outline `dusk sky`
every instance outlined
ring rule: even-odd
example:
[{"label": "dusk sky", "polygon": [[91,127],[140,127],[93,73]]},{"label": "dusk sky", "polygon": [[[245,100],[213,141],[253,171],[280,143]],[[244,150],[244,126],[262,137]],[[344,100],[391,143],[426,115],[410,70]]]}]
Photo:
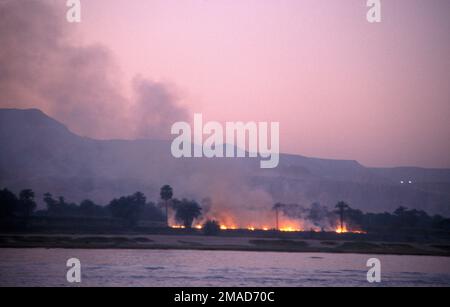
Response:
[{"label": "dusk sky", "polygon": [[[151,80],[151,87],[142,81],[140,85],[150,92],[157,84],[164,84],[179,107],[175,106],[176,113],[191,116],[200,111],[206,121],[280,121],[280,151],[316,157],[357,160],[366,166],[399,166],[450,167],[450,38],[450,0],[382,0],[382,23],[372,25],[366,21],[366,0],[275,0],[159,0],[82,0],[82,23],[64,25],[76,33],[68,38],[73,46],[101,45],[109,51],[117,69],[110,72],[117,85],[121,103],[127,110],[133,108],[133,88],[139,80]],[[69,125],[73,131],[96,137],[94,132],[79,129],[68,113],[64,115],[36,102],[33,107],[39,107]],[[0,102],[0,107],[29,107],[33,104],[9,102]],[[65,1],[51,0],[64,17]],[[102,132],[102,137],[120,137],[124,135],[108,135]],[[122,112],[114,105],[111,112]]]}]

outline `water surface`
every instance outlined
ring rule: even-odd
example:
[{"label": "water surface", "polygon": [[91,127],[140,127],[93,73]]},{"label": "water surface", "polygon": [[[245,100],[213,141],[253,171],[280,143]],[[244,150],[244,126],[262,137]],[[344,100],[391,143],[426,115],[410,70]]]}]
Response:
[{"label": "water surface", "polygon": [[366,279],[366,263],[369,258],[375,257],[380,259],[382,264],[382,286],[450,286],[450,258],[443,257],[370,255],[352,254],[336,254],[257,252],[210,251],[152,250],[94,250],[44,249],[0,249],[0,286],[70,286],[66,280],[66,261],[70,258],[78,258],[82,265],[82,286],[248,286],[256,287],[273,286],[370,286]]}]

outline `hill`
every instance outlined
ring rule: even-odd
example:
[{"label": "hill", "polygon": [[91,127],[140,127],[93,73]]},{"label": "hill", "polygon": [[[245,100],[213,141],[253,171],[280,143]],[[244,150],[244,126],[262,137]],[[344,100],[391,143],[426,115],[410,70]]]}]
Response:
[{"label": "hill", "polygon": [[338,200],[346,200],[355,208],[378,212],[387,210],[391,211],[400,206],[423,209],[429,212],[450,215],[450,169],[397,168],[383,169],[367,168],[355,161],[328,160],[292,155],[281,155],[279,168],[269,170],[259,169],[259,160],[247,159],[174,159],[170,152],[170,142],[155,140],[96,140],[78,136],[69,131],[65,126],[37,110],[0,109],[0,187],[7,187],[17,191],[23,188],[33,188],[40,198],[46,192],[64,196],[73,202],[88,198],[104,204],[115,197],[139,191],[144,192],[150,199],[157,200],[160,186],[169,183],[175,188],[176,196],[200,199],[208,197],[212,199],[215,208],[230,211],[244,209],[250,216],[269,210],[274,202],[297,203],[305,206],[317,201],[331,208]]}]

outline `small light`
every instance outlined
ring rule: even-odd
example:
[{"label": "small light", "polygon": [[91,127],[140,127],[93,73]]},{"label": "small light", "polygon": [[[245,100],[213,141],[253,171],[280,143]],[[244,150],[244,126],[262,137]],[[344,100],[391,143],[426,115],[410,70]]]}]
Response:
[{"label": "small light", "polygon": [[409,184],[412,184],[412,181],[409,181]]},{"label": "small light", "polygon": [[404,181],[400,181],[401,184],[404,184]]}]

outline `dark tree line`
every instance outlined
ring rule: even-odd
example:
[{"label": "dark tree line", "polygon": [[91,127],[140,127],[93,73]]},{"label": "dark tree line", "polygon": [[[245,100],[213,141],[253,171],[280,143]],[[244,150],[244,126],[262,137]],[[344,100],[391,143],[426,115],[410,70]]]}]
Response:
[{"label": "dark tree line", "polygon": [[365,231],[386,229],[395,230],[421,229],[450,231],[450,219],[437,215],[432,216],[422,210],[410,209],[401,206],[392,213],[387,212],[381,213],[365,213],[358,209],[355,209],[345,202],[342,201],[337,203],[334,210],[330,210],[325,206],[315,203],[306,208],[296,204],[282,204],[278,203],[274,205],[273,210],[275,211],[278,221],[278,215],[280,211],[284,214],[293,218],[303,219],[311,221],[314,226],[326,228],[327,225],[343,228],[345,226],[351,230],[365,230]]},{"label": "dark tree line", "polygon": [[59,197],[56,199],[49,193],[45,193],[43,199],[47,209],[38,211],[36,214],[40,216],[59,217],[106,217],[110,215],[107,209],[101,206],[96,204],[90,200],[85,200],[78,204],[71,202],[67,202],[64,197]]},{"label": "dark tree line", "polygon": [[[84,200],[78,204],[66,201],[64,197],[55,198],[47,192],[43,199],[46,206],[45,210],[36,211],[35,193],[30,189],[23,190],[17,195],[7,189],[0,190],[0,221],[6,221],[10,219],[19,218],[24,224],[28,224],[32,216],[40,216],[56,218],[78,217],[87,218],[110,218],[121,219],[130,227],[136,226],[139,221],[146,221],[169,222],[169,212],[173,210],[173,216],[177,224],[182,225],[187,228],[191,228],[195,220],[201,218],[203,209],[195,200],[173,198],[173,190],[170,186],[166,185],[161,188],[160,195],[160,203],[155,203],[147,200],[146,196],[140,192],[114,199],[106,206],[99,205],[90,200]],[[334,210],[330,210],[325,206],[315,203],[306,208],[296,204],[285,204],[277,203],[273,208],[275,212],[277,222],[280,213],[295,218],[309,220],[313,225],[326,229],[329,225],[336,226],[345,226],[351,230],[375,231],[385,229],[389,230],[412,229],[421,229],[450,231],[450,219],[438,215],[430,216],[425,211],[400,207],[392,213],[363,213],[360,209],[355,209],[345,202],[339,202]],[[219,223],[215,221],[208,221],[204,226],[205,232],[212,234],[220,232]],[[207,211],[207,204],[203,210]]]},{"label": "dark tree line", "polygon": [[173,199],[173,191],[170,186],[166,185],[161,188],[161,204],[156,204],[147,200],[146,196],[140,192],[114,199],[107,206],[102,206],[95,203],[91,200],[84,200],[78,204],[73,202],[66,201],[64,197],[54,197],[49,193],[44,194],[43,200],[47,209],[36,211],[35,193],[29,189],[21,191],[18,197],[8,189],[0,190],[0,220],[4,220],[12,218],[17,218],[28,219],[33,216],[60,218],[114,218],[124,220],[129,227],[133,227],[137,225],[139,221],[154,221],[161,222],[168,221],[168,216],[169,208],[173,210],[176,221],[187,228],[192,227],[193,221],[201,216],[202,209],[198,203],[192,200],[182,199],[183,200]]},{"label": "dark tree line", "polygon": [[401,230],[416,229],[441,230],[450,231],[450,219],[437,215],[431,216],[423,210],[411,209],[401,206],[391,213],[386,212],[382,213],[364,213],[360,210],[351,208],[348,204],[340,201],[336,207],[341,220],[346,222],[350,229],[360,229],[369,231],[376,229],[403,229]]},{"label": "dark tree line", "polygon": [[17,216],[27,219],[31,217],[36,208],[35,196],[34,192],[30,189],[26,189],[21,191],[18,197],[13,193],[7,189],[2,189],[4,190],[0,190],[0,218],[5,218]]},{"label": "dark tree line", "polygon": [[383,213],[364,213],[359,210],[348,208],[346,214],[349,221],[350,225],[361,225],[362,228],[367,230],[374,229],[429,229],[450,231],[450,219],[437,215],[431,216],[422,210],[410,209],[401,206],[392,213],[385,212]]},{"label": "dark tree line", "polygon": [[39,215],[54,217],[83,217],[112,218],[121,219],[125,221],[129,227],[135,227],[140,220],[157,221],[165,221],[165,216],[164,215],[155,203],[147,201],[146,196],[140,192],[133,193],[135,194],[114,199],[106,206],[101,206],[90,200],[84,200],[78,205],[74,203],[68,203],[62,196],[55,200],[52,195],[48,193],[44,195],[44,201],[47,205],[47,209],[39,212]]}]

